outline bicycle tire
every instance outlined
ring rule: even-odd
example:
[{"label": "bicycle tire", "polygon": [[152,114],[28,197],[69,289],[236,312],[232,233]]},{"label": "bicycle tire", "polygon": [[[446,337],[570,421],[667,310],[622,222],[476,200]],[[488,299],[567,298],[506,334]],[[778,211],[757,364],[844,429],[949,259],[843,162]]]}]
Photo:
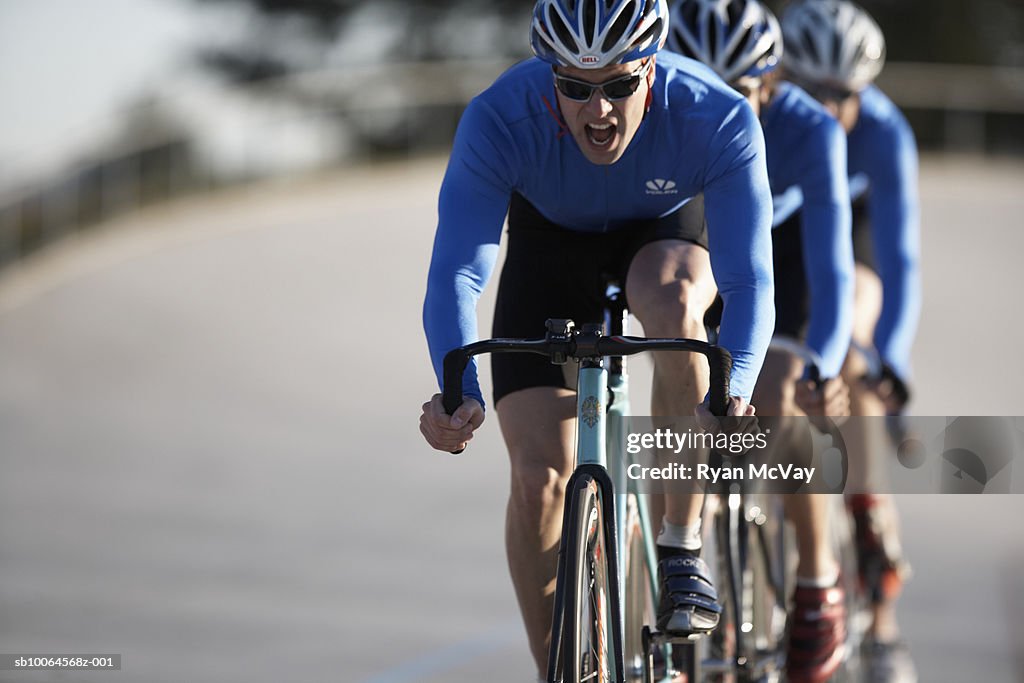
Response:
[{"label": "bicycle tire", "polygon": [[758,504],[756,512],[753,506],[745,510],[750,531],[748,540],[750,556],[748,564],[750,592],[752,610],[751,629],[748,638],[750,657],[770,661],[772,652],[776,654],[775,662],[753,680],[765,683],[775,683],[781,679],[783,659],[781,655],[786,646],[786,607],[791,588],[787,583],[793,583],[793,573],[787,570],[789,546],[782,502],[776,497],[757,496],[753,499]]},{"label": "bicycle tire", "polygon": [[846,655],[843,662],[834,678],[839,683],[860,681],[863,677],[861,655],[861,648],[870,618],[870,602],[867,595],[862,593],[858,584],[858,566],[856,542],[851,519],[844,500],[840,495],[832,498],[833,506],[831,513],[833,517],[832,530],[834,548],[840,564],[841,584],[844,588],[847,623]]},{"label": "bicycle tire", "polygon": [[613,679],[610,653],[612,633],[611,591],[616,589],[610,585],[607,544],[600,489],[593,477],[585,476],[579,478],[574,489],[570,520],[573,527],[567,530],[565,566],[567,608],[565,612],[562,642],[562,670],[564,683],[606,683]]},{"label": "bicycle tire", "polygon": [[781,654],[784,647],[785,599],[789,589],[785,584],[786,570],[786,534],[779,504],[774,512],[759,520],[761,511],[744,503],[733,510],[725,499],[715,513],[715,541],[723,616],[721,623],[708,640],[708,653],[713,660],[732,663],[731,670],[708,676],[715,683],[775,683],[781,679]]},{"label": "bicycle tire", "polygon": [[634,496],[630,495],[627,501],[625,532],[623,547],[625,553],[624,564],[625,569],[624,582],[624,613],[623,652],[627,681],[642,681],[644,675],[645,651],[642,636],[643,627],[654,623],[657,597],[654,593],[651,570],[646,557],[645,541],[642,527]]},{"label": "bicycle tire", "polygon": [[[704,647],[705,651],[704,656],[717,662],[734,662],[737,656],[735,632],[737,628],[734,613],[735,608],[733,594],[730,585],[730,579],[732,575],[731,554],[729,550],[730,534],[726,513],[720,507],[725,504],[717,493],[712,503],[705,505],[714,511],[706,516],[705,524],[711,524],[714,550],[713,559],[715,570],[714,575],[719,594],[719,601],[723,608],[719,625],[705,640]],[[726,672],[718,671],[705,675],[708,683],[736,683],[737,677],[734,668]]]}]

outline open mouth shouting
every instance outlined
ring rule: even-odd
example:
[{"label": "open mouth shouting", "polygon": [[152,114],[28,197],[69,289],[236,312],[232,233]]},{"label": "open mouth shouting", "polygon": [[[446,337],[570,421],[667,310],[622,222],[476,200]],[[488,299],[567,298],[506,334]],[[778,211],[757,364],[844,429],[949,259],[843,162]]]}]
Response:
[{"label": "open mouth shouting", "polygon": [[585,131],[588,142],[595,147],[601,149],[608,148],[616,136],[617,126],[611,123],[593,123],[585,125]]}]

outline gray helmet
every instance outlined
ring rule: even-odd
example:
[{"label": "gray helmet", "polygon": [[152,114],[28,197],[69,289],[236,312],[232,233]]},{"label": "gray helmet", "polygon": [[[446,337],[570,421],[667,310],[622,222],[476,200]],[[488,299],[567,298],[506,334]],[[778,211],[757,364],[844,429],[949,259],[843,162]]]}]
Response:
[{"label": "gray helmet", "polygon": [[798,81],[857,93],[870,84],[881,71],[885,57],[885,43],[883,34],[877,23],[862,8],[847,0],[798,0],[786,8],[780,20],[787,48],[784,66]]},{"label": "gray helmet", "polygon": [[758,76],[775,68],[778,64],[783,52],[782,34],[777,19],[759,0],[681,0],[672,10],[668,48],[685,56],[693,58],[709,66],[727,83],[743,76]]}]

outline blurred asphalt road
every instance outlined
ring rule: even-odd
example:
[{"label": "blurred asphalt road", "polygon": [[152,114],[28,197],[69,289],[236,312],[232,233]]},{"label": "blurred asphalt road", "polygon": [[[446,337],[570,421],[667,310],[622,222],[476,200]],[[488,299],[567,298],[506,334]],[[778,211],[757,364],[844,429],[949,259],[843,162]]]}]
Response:
[{"label": "blurred asphalt road", "polygon": [[[493,419],[460,459],[431,453],[416,430],[419,406],[435,389],[419,321],[443,161],[427,160],[240,190],[151,210],[61,244],[0,275],[0,653],[121,653],[121,673],[0,673],[0,682],[71,681],[275,681],[385,683],[412,681],[531,681],[532,672],[505,564],[502,542],[507,466]],[[1020,310],[1024,164],[927,158],[922,173],[925,304],[916,352],[917,415],[1024,414],[1024,330]],[[918,660],[922,682],[1024,681],[1024,497],[900,497],[906,546],[917,572],[902,601],[903,628]],[[966,343],[982,344],[978,354],[965,352]],[[481,317],[489,322],[491,288]]]}]

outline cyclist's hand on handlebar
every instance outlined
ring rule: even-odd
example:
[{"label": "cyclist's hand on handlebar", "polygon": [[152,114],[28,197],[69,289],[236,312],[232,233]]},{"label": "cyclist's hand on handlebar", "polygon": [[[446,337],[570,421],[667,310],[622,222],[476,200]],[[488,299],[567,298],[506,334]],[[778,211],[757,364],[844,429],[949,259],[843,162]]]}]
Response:
[{"label": "cyclist's hand on handlebar", "polygon": [[758,430],[755,407],[740,397],[734,396],[729,398],[726,416],[730,417],[739,418],[734,420],[724,420],[711,414],[707,399],[695,408],[695,414],[699,425],[705,432],[716,433],[723,430],[729,433],[752,433],[756,434]]},{"label": "cyclist's hand on handlebar", "polygon": [[809,416],[845,417],[850,415],[849,388],[839,376],[823,381],[819,387],[812,381],[801,381],[796,384],[795,400],[798,406]]},{"label": "cyclist's hand on handlebar", "polygon": [[473,438],[473,432],[484,422],[484,409],[476,399],[466,396],[461,406],[450,417],[444,410],[441,394],[435,394],[428,402],[423,404],[420,422],[420,430],[429,444],[435,449],[448,452],[454,452],[464,449],[469,441]]},{"label": "cyclist's hand on handlebar", "polygon": [[[729,398],[727,409],[727,416],[741,417],[751,417],[755,415],[756,411],[755,407],[741,397],[735,396]],[[714,424],[715,417],[710,410],[708,401],[706,398],[703,403],[699,404],[695,410],[695,414],[701,426],[705,426],[705,420],[707,420],[707,424]]]},{"label": "cyclist's hand on handlebar", "polygon": [[881,376],[875,377],[867,375],[862,378],[862,382],[872,391],[876,393],[885,405],[887,415],[900,415],[910,399],[910,388],[888,365],[883,364]]}]

